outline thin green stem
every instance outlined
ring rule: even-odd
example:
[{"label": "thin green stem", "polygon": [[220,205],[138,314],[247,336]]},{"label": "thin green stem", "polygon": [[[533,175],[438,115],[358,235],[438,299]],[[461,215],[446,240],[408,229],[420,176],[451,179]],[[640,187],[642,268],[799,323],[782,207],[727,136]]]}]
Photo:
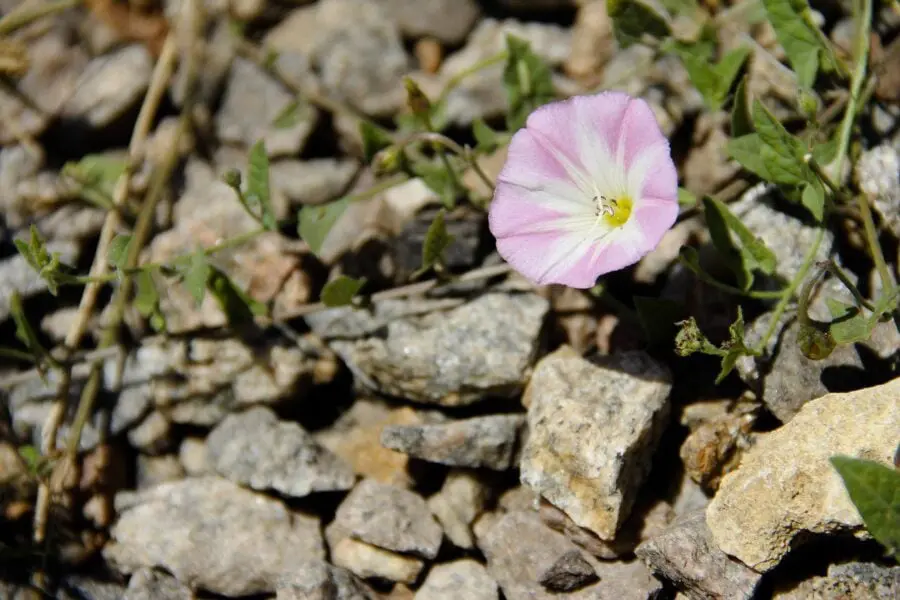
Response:
[{"label": "thin green stem", "polygon": [[794,294],[807,275],[814,262],[820,246],[824,238],[825,228],[820,227],[817,232],[812,244],[809,249],[800,268],[779,301],[771,315],[771,319],[768,328],[754,350],[759,354],[764,353],[769,341],[774,334],[779,324],[780,318],[793,298]]},{"label": "thin green stem", "polygon": [[450,138],[439,133],[431,132],[414,134],[399,142],[396,148],[400,151],[409,144],[418,141],[427,141],[433,144],[438,144],[449,149],[462,158],[472,167],[474,171],[487,186],[491,190],[495,189],[495,184],[482,169],[473,155],[473,153]]},{"label": "thin green stem", "polygon": [[679,256],[679,260],[682,264],[693,272],[698,279],[720,290],[730,294],[756,299],[765,300],[780,299],[789,289],[772,291],[762,290],[746,290],[721,282],[703,271],[697,270],[690,265],[683,257]]},{"label": "thin green stem", "polygon": [[4,16],[0,20],[0,37],[5,36],[33,22],[42,18],[78,6],[81,0],[57,0],[54,2],[48,2],[35,6],[27,6],[23,5]]},{"label": "thin green stem", "polygon": [[864,298],[859,290],[846,274],[833,260],[829,259],[823,265],[828,272],[839,279],[841,282],[854,298],[857,303],[871,311],[875,311],[875,305],[868,300]]},{"label": "thin green stem", "polygon": [[[828,170],[835,181],[843,181],[843,162],[848,149],[852,130],[857,114],[862,86],[866,76],[872,14],[872,0],[857,0],[854,4],[854,15],[856,24],[855,41],[855,63],[851,80],[850,95],[839,131],[838,145],[836,155]],[[860,10],[860,1],[862,6]]]},{"label": "thin green stem", "polygon": [[504,51],[481,60],[467,68],[462,70],[448,80],[436,102],[441,103],[445,101],[448,95],[468,77],[488,67],[498,64],[506,60],[508,56],[508,52]]}]

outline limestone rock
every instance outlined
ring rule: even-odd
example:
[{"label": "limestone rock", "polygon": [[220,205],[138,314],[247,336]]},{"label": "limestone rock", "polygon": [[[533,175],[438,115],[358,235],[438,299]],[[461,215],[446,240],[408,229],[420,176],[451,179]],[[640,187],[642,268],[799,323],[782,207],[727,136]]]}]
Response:
[{"label": "limestone rock", "polygon": [[460,469],[451,471],[447,476],[439,492],[428,498],[428,506],[442,526],[447,537],[452,543],[461,548],[470,549],[475,547],[471,526],[484,509],[489,497],[490,491],[485,477],[480,477],[474,472]]},{"label": "limestone rock", "polygon": [[455,600],[463,598],[467,600],[499,600],[497,583],[490,576],[484,566],[472,559],[462,559],[453,562],[436,565],[430,570],[423,584],[416,593],[414,600]]},{"label": "limestone rock", "polygon": [[853,563],[830,565],[826,576],[817,576],[802,582],[791,590],[776,591],[772,597],[776,600],[878,600],[900,597],[900,566],[886,566],[870,563]]},{"label": "limestone rock", "polygon": [[147,568],[143,568],[134,573],[130,579],[123,600],[194,600],[195,596],[191,590],[169,574],[159,570]]},{"label": "limestone rock", "polygon": [[707,508],[707,522],[717,545],[755,570],[768,572],[795,545],[812,533],[851,533],[865,535],[861,520],[829,458],[838,454],[891,463],[897,446],[897,433],[900,429],[900,378],[882,385],[847,393],[827,395],[805,404],[792,420],[773,432],[761,435],[754,447],[745,454],[740,467],[724,477],[717,494]]},{"label": "limestone rock", "polygon": [[361,578],[381,578],[396,582],[411,583],[416,581],[424,566],[424,561],[418,558],[390,551],[350,538],[343,538],[332,547],[332,559],[337,566],[345,568]]},{"label": "limestone rock", "polygon": [[664,532],[641,544],[636,550],[637,556],[645,562],[649,568],[663,578],[670,581],[694,600],[705,600],[710,598],[751,599],[761,578],[760,574],[728,556],[715,545],[705,519],[705,511],[701,509],[677,521]]},{"label": "limestone rock", "polygon": [[521,459],[521,480],[571,517],[576,524],[592,531],[602,539],[611,540],[631,509],[637,490],[650,468],[650,459],[667,422],[669,410],[668,397],[671,385],[668,371],[645,354],[634,352],[599,358],[593,362],[583,359],[569,348],[564,347],[541,360],[536,367],[523,400],[528,406],[528,433]]},{"label": "limestone rock", "polygon": [[291,497],[303,497],[315,492],[350,490],[355,481],[355,474],[345,462],[317,444],[312,436],[295,423],[280,420],[270,409],[257,407],[241,413],[228,416],[209,434],[206,442],[209,460],[218,473],[236,482],[258,490],[273,489]]},{"label": "limestone rock", "polygon": [[385,394],[402,397],[422,403],[455,406],[474,403],[489,395],[511,395],[521,389],[538,346],[539,336],[548,305],[547,301],[534,294],[509,295],[492,293],[480,297],[446,313],[433,313],[418,319],[388,322],[385,339],[372,338],[355,342],[334,341],[331,345],[366,386]]},{"label": "limestone rock", "polygon": [[431,560],[436,556],[443,537],[442,529],[432,516],[424,499],[414,492],[398,487],[382,484],[369,478],[360,482],[342,502],[329,529],[335,537],[350,537],[390,551],[411,554]]},{"label": "limestone rock", "polygon": [[111,531],[112,541],[104,549],[104,557],[121,572],[130,573],[143,568],[164,568],[191,589],[201,588],[227,597],[274,592],[280,579],[298,567],[305,560],[324,559],[325,552],[318,519],[288,510],[281,502],[244,489],[219,477],[200,477],[165,483],[144,491],[119,493],[116,497],[116,508],[120,516]]},{"label": "limestone rock", "polygon": [[376,600],[378,596],[352,573],[343,568],[332,565],[324,561],[309,561],[279,582],[276,591],[276,600]]},{"label": "limestone rock", "polygon": [[497,470],[506,470],[513,466],[520,430],[524,424],[524,415],[491,415],[444,423],[428,425],[392,426],[385,427],[381,436],[381,442],[384,446],[423,460],[452,466],[471,467],[485,467]]}]

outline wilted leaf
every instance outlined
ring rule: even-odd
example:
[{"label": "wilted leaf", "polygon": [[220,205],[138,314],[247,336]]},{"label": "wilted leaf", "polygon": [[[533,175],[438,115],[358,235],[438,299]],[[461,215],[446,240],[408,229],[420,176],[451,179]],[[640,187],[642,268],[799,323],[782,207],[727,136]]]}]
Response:
[{"label": "wilted leaf", "polygon": [[365,278],[356,279],[342,275],[329,282],[323,287],[320,297],[322,303],[329,307],[336,307],[350,305],[356,295],[366,282]]},{"label": "wilted leaf", "polygon": [[826,70],[834,69],[837,63],[823,36],[812,20],[811,12],[806,0],[763,0],[770,21],[776,33],[778,40],[784,49],[797,76],[798,82],[802,87],[809,88],[813,86],[820,65]]},{"label": "wilted leaf", "polygon": [[662,39],[670,36],[670,29],[666,19],[655,10],[639,0],[606,0],[607,13],[612,21],[615,35],[621,47],[625,48],[641,42],[645,35],[658,39]]},{"label": "wilted leaf", "polygon": [[252,211],[258,215],[264,228],[270,231],[277,229],[277,224],[271,203],[270,190],[269,160],[264,142],[260,140],[251,148],[248,161],[248,177],[246,195],[246,200]]},{"label": "wilted leaf", "polygon": [[688,318],[675,324],[681,327],[675,339],[675,351],[680,356],[685,357],[698,352],[705,354],[721,356],[723,353],[714,345],[709,341],[699,328],[693,316]]},{"label": "wilted leaf", "polygon": [[733,369],[738,359],[742,356],[751,356],[756,355],[754,351],[746,346],[744,339],[745,327],[742,310],[739,306],[736,320],[729,327],[730,339],[722,345],[721,349],[723,352],[720,371],[716,379],[716,384],[721,383]]},{"label": "wilted leaf", "polygon": [[347,207],[350,199],[346,197],[323,205],[301,207],[298,217],[298,234],[309,246],[313,253],[318,255],[330,231]]},{"label": "wilted leaf", "polygon": [[540,57],[532,51],[528,42],[508,34],[506,38],[507,51],[508,55],[503,75],[503,83],[508,99],[507,126],[510,132],[514,132],[524,125],[529,114],[539,107],[554,99],[555,93],[550,70]]},{"label": "wilted leaf", "polygon": [[850,498],[856,507],[868,530],[876,540],[880,543],[896,558],[900,559],[900,471],[877,462],[842,456],[835,456],[830,459],[832,464],[841,476]]}]

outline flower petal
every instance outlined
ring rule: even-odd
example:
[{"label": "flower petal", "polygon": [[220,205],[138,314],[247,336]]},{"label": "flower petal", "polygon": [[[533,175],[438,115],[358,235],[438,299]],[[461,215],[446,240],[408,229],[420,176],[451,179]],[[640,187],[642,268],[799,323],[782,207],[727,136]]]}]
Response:
[{"label": "flower petal", "polygon": [[505,184],[519,188],[521,200],[544,206],[548,209],[568,214],[581,211],[593,211],[593,202],[571,179],[567,171],[541,142],[528,129],[520,129],[511,139],[506,162],[498,177],[498,190]]},{"label": "flower petal", "polygon": [[662,142],[668,143],[660,128],[655,115],[647,102],[639,98],[631,98],[621,122],[620,136],[618,140],[617,148],[623,155],[625,168],[629,171],[637,159],[645,150]]},{"label": "flower petal", "polygon": [[670,154],[670,147],[668,141],[663,138],[652,145],[644,148],[637,154],[627,173],[627,193],[639,203],[644,196],[676,201],[678,180],[676,168]]},{"label": "flower petal", "polygon": [[551,198],[543,198],[541,193],[518,187],[512,184],[500,182],[497,186],[490,206],[489,217],[489,228],[494,237],[501,238],[518,235],[543,228],[568,216],[564,213],[550,207],[554,205]]},{"label": "flower petal", "polygon": [[651,251],[658,245],[665,234],[674,224],[677,218],[679,210],[677,200],[673,200],[648,197],[643,197],[632,213],[631,218],[643,237],[643,244],[645,248],[645,253]]},{"label": "flower petal", "polygon": [[500,254],[514,269],[533,282],[539,285],[556,283],[578,288],[587,288],[593,285],[598,275],[592,271],[590,264],[585,265],[584,259],[590,257],[594,250],[591,238],[577,232],[547,232],[524,236],[502,238],[497,240],[497,249]]}]

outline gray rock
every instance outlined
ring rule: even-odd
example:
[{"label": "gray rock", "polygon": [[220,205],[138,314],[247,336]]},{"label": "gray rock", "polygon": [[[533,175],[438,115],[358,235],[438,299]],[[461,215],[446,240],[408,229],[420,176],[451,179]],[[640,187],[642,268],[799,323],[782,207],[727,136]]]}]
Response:
[{"label": "gray rock", "polygon": [[539,583],[549,590],[555,592],[570,592],[581,588],[591,583],[598,581],[599,577],[593,567],[579,550],[570,550],[559,557],[551,567],[540,576]]},{"label": "gray rock", "polygon": [[[442,83],[471,68],[476,64],[504,51],[506,35],[511,34],[529,42],[533,51],[552,68],[561,65],[569,55],[571,48],[571,32],[560,26],[536,23],[525,23],[511,19],[500,21],[490,18],[482,19],[470,36],[465,47],[450,56],[443,62],[438,75]],[[450,122],[465,126],[477,118],[491,118],[505,113],[507,99],[501,82],[503,65],[499,64],[478,71],[467,77],[446,96],[446,115]]]},{"label": "gray rock", "polygon": [[488,294],[446,313],[434,313],[417,320],[388,322],[385,339],[373,338],[356,342],[334,341],[331,345],[366,386],[383,393],[423,403],[451,406],[471,404],[489,395],[512,395],[521,389],[538,346],[539,336],[548,305],[547,301],[534,294]]},{"label": "gray rock", "polygon": [[279,582],[276,592],[276,600],[377,600],[378,596],[371,590],[350,571],[330,564],[324,561],[311,561],[303,565],[288,577]]},{"label": "gray rock", "polygon": [[662,533],[638,546],[635,553],[657,575],[671,582],[693,600],[705,600],[711,598],[751,599],[761,578],[761,574],[732,559],[716,546],[705,520],[705,509],[700,509],[680,519]]},{"label": "gray rock", "polygon": [[209,462],[208,451],[204,439],[187,437],[182,442],[179,448],[179,459],[187,475],[196,476],[215,473]]},{"label": "gray rock", "polygon": [[860,189],[873,201],[875,208],[883,219],[885,224],[896,237],[900,237],[900,155],[896,149],[887,143],[862,153],[856,165],[856,176]]},{"label": "gray rock", "polygon": [[80,600],[87,598],[94,600],[121,600],[124,591],[121,585],[114,583],[100,581],[81,576],[68,576],[61,582],[57,597],[60,600]]},{"label": "gray rock", "polygon": [[153,68],[153,59],[145,45],[135,44],[118,50],[111,54],[97,57],[90,62],[77,82],[75,92],[62,107],[62,113],[64,117],[75,119],[85,119],[93,128],[101,128],[111,123],[136,106],[148,88]]},{"label": "gray rock", "polygon": [[[263,139],[270,157],[297,155],[303,148],[317,121],[318,115],[316,109],[303,100],[295,98],[289,91],[254,64],[244,58],[236,58],[232,64],[223,100],[216,119],[216,128],[219,138],[224,142],[249,147]],[[293,102],[297,102],[293,123],[287,127],[277,127],[275,121]]]},{"label": "gray rock", "polygon": [[436,565],[430,570],[424,582],[414,596],[414,600],[456,600],[462,598],[469,600],[499,600],[497,583],[491,578],[484,566],[472,559],[462,559],[453,562]]},{"label": "gray rock", "polygon": [[382,549],[432,559],[436,556],[443,537],[442,529],[432,516],[424,499],[414,492],[394,486],[383,484],[371,479],[365,479],[358,484],[339,506],[334,521],[329,528],[329,540],[342,537],[350,537]]},{"label": "gray rock", "polygon": [[136,480],[138,489],[145,489],[154,487],[162,483],[184,479],[185,472],[181,464],[174,455],[150,456],[139,454],[137,460],[137,467]]},{"label": "gray rock", "polygon": [[662,591],[662,587],[641,562],[599,562],[581,551],[563,535],[543,525],[535,513],[510,512],[489,526],[484,534],[477,543],[487,558],[488,571],[497,580],[507,600],[549,600],[560,597],[558,593],[549,590],[540,583],[558,571],[561,559],[572,552],[580,553],[581,559],[593,566],[596,575],[600,580],[565,594],[568,600],[622,600],[655,598]]},{"label": "gray rock", "polygon": [[490,494],[490,489],[486,479],[466,470],[453,470],[448,474],[440,491],[428,498],[428,506],[441,525],[448,539],[459,548],[471,549],[476,547],[471,528],[475,520],[483,511]]},{"label": "gray rock", "polygon": [[342,460],[317,444],[313,438],[296,423],[282,421],[269,409],[257,406],[242,413],[227,416],[209,435],[206,442],[209,461],[218,473],[236,482],[258,490],[275,490],[290,497],[303,497],[316,492],[349,490],[355,482],[355,476],[351,468]]},{"label": "gray rock", "polygon": [[[0,321],[6,320],[10,313],[11,291],[17,291],[23,299],[30,297],[47,290],[47,284],[29,264],[21,254],[17,254],[0,261],[0,289],[6,290],[0,297]],[[71,264],[75,261],[80,253],[79,247],[71,242],[51,242],[46,244],[46,248],[49,253],[59,253],[61,262]],[[23,238],[27,243],[29,238]]]},{"label": "gray rock", "polygon": [[403,35],[412,38],[431,37],[448,44],[456,44],[462,42],[475,24],[481,13],[480,5],[474,0],[382,0],[381,5],[387,17],[394,22]]},{"label": "gray rock", "polygon": [[[473,211],[445,216],[444,225],[447,232],[453,239],[444,251],[443,258],[445,267],[449,270],[459,272],[473,268],[481,260],[482,240],[486,234],[486,223],[482,214]],[[415,215],[400,231],[397,237],[391,241],[391,254],[397,276],[401,278],[408,278],[421,267],[421,251],[431,225],[441,209],[428,207],[418,211]],[[413,194],[408,194],[407,199],[414,202]]]},{"label": "gray rock", "polygon": [[439,311],[451,309],[459,306],[464,302],[458,299],[409,299],[405,300],[388,300],[375,302],[370,310],[363,311],[345,307],[326,309],[304,317],[312,330],[323,339],[330,340],[338,339],[351,340],[378,334],[384,331],[392,321],[401,321]]},{"label": "gray rock", "polygon": [[59,114],[61,106],[82,86],[80,77],[89,59],[85,49],[81,47],[79,37],[72,32],[68,25],[57,20],[44,35],[36,35],[27,40],[28,71],[16,82],[15,92],[6,87],[0,89],[0,114],[4,115],[0,123],[0,145],[17,143],[24,135],[33,139],[39,137],[53,118]]},{"label": "gray rock", "polygon": [[497,470],[505,470],[513,467],[519,434],[525,420],[524,415],[490,415],[441,424],[398,426],[386,426],[382,432],[381,441],[385,447],[428,461],[452,466],[471,467],[485,467]]},{"label": "gray rock", "polygon": [[776,591],[772,598],[776,600],[878,600],[900,597],[900,566],[886,566],[870,563],[850,563],[830,565],[826,576],[817,576],[802,582],[791,590]]},{"label": "gray rock", "polygon": [[135,572],[131,577],[124,595],[123,600],[192,600],[196,597],[189,588],[167,573],[154,569],[144,568]]},{"label": "gray rock", "polygon": [[788,550],[819,534],[854,534],[861,537],[866,536],[861,520],[829,458],[836,455],[858,456],[892,465],[897,445],[897,433],[900,429],[900,377],[886,384],[843,394],[830,394],[806,403],[792,420],[773,432],[760,435],[755,446],[745,453],[739,468],[724,477],[717,493],[707,508],[707,522],[716,544],[724,551],[757,571],[765,572],[776,566]]},{"label": "gray rock", "polygon": [[631,510],[638,489],[650,468],[651,458],[667,422],[669,407],[670,375],[667,370],[644,353],[632,352],[587,361],[567,346],[541,360],[536,367],[522,402],[528,406],[528,434],[520,461],[521,480],[570,517],[578,526],[586,528],[605,540],[611,540]]},{"label": "gray rock", "polygon": [[332,96],[350,104],[365,113],[375,116],[389,116],[401,108],[405,98],[402,78],[412,67],[403,47],[397,27],[387,16],[381,4],[364,0],[323,0],[313,6],[295,10],[266,36],[266,44],[282,52],[308,55],[320,74],[323,87]]},{"label": "gray rock", "polygon": [[[752,188],[738,201],[730,205],[730,209],[753,234],[762,240],[775,255],[777,263],[775,274],[787,281],[791,280],[800,269],[805,256],[817,234],[818,228],[814,225],[792,217],[775,208],[771,188]],[[831,252],[834,242],[834,234],[827,230],[814,260],[821,261],[827,259]]]},{"label": "gray rock", "polygon": [[286,160],[276,162],[270,166],[271,186],[285,194],[291,204],[310,205],[322,204],[339,196],[347,190],[359,169],[357,161],[327,158],[304,161]]},{"label": "gray rock", "polygon": [[138,493],[120,492],[116,497],[116,508],[120,516],[111,530],[112,541],[104,547],[104,557],[121,572],[130,573],[143,568],[163,567],[191,589],[200,588],[227,596],[273,593],[279,582],[309,560],[324,560],[325,552],[318,519],[288,510],[281,502],[244,489],[226,480],[215,477],[201,477],[166,483]]},{"label": "gray rock", "polygon": [[391,581],[410,584],[417,580],[424,566],[424,560],[411,556],[389,551],[349,537],[342,539],[335,544],[331,546],[331,558],[336,565],[346,569],[363,579],[376,578]]},{"label": "gray rock", "polygon": [[158,411],[153,411],[144,418],[142,422],[128,432],[128,439],[132,446],[148,454],[158,454],[167,450],[171,442],[171,423]]}]

